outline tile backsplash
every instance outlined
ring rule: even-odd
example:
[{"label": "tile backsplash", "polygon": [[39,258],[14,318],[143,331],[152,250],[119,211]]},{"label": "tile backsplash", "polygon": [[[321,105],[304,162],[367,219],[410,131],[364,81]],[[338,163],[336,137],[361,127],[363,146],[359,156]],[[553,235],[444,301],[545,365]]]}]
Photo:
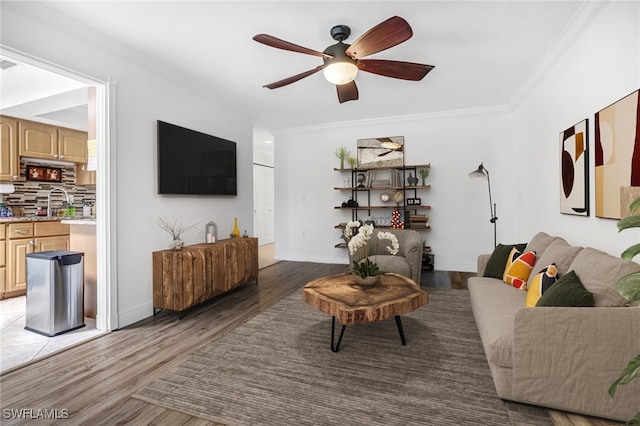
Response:
[{"label": "tile backsplash", "polygon": [[[96,197],[96,190],[95,186],[76,186],[76,169],[75,165],[66,165],[60,166],[56,165],[55,167],[62,168],[62,183],[53,183],[33,181],[26,181],[14,182],[15,192],[11,194],[2,194],[5,204],[13,209],[17,207],[23,209],[23,215],[28,216],[35,215],[38,206],[46,210],[47,204],[47,197],[49,190],[53,187],[63,187],[73,199],[73,205],[76,209],[76,215],[82,215],[83,200],[95,203]],[[63,201],[66,202],[63,192],[57,191],[52,194],[52,208],[56,209],[60,208]],[[21,176],[25,176],[26,164],[30,163],[21,161],[20,166],[20,170]]]}]

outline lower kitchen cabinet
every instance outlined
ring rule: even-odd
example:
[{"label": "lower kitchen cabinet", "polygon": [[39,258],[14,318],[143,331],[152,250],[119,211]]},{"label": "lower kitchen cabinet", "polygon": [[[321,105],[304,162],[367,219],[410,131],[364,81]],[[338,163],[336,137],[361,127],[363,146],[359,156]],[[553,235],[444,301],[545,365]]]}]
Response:
[{"label": "lower kitchen cabinet", "polygon": [[26,294],[27,282],[26,256],[28,253],[55,250],[70,250],[69,225],[64,225],[57,221],[38,221],[34,222],[24,222],[7,224],[6,241],[2,242],[6,252],[2,258],[6,259],[4,271],[4,279],[0,276],[1,291],[0,295],[2,299],[19,296]]}]

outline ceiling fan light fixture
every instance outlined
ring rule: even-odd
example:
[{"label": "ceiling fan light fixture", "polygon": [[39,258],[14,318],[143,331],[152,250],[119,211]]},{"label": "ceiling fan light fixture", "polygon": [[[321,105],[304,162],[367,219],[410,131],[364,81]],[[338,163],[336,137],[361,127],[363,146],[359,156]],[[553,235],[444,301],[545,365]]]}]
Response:
[{"label": "ceiling fan light fixture", "polygon": [[348,83],[354,80],[358,71],[358,67],[353,62],[347,61],[337,61],[335,60],[325,66],[323,72],[326,80],[335,85],[340,85]]}]

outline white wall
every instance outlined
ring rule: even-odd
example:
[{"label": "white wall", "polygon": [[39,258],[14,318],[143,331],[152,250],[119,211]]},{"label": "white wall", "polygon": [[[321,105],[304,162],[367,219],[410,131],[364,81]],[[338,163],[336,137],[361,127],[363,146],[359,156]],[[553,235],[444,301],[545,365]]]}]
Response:
[{"label": "white wall", "polygon": [[[233,217],[238,217],[241,228],[253,233],[252,200],[252,124],[250,120],[218,103],[206,91],[181,85],[180,75],[168,80],[153,71],[158,68],[140,62],[133,56],[120,57],[108,52],[114,50],[126,56],[126,51],[91,33],[90,29],[83,29],[81,34],[66,33],[77,27],[41,10],[36,3],[22,4],[21,10],[31,10],[38,20],[33,20],[2,5],[2,46],[45,60],[64,68],[77,71],[97,80],[116,82],[115,133],[111,138],[112,152],[116,152],[114,181],[117,200],[117,215],[110,220],[117,243],[118,326],[122,327],[152,314],[152,273],[151,252],[166,248],[171,240],[169,236],[155,224],[160,215],[171,220],[180,217],[184,224],[197,224],[196,228],[184,234],[184,240],[188,244],[204,241],[204,226],[210,219],[217,223],[219,236],[227,235],[233,227]],[[156,120],[163,120],[237,142],[238,197],[157,196],[156,177]]]},{"label": "white wall", "polygon": [[[514,163],[522,165],[517,182],[518,189],[514,202],[518,207],[520,222],[518,229],[518,238],[523,239],[540,230],[565,237],[572,244],[597,247],[617,256],[628,246],[637,242],[640,235],[638,231],[630,230],[617,234],[616,220],[595,218],[594,145],[594,113],[640,88],[640,2],[610,2],[574,44],[566,49],[533,90],[515,109],[513,114],[515,158]],[[560,194],[559,133],[586,118],[589,118],[590,178],[590,195],[591,217],[582,217],[559,214]]]},{"label": "white wall", "polygon": [[[345,146],[356,156],[357,139],[400,135],[405,137],[405,163],[410,165],[431,163],[431,170],[428,180],[433,189],[421,191],[422,202],[433,207],[428,213],[432,230],[423,234],[435,254],[435,268],[441,270],[475,271],[477,254],[493,250],[493,228],[489,221],[490,215],[487,182],[469,178],[468,174],[483,162],[491,174],[494,200],[498,205],[498,240],[510,239],[515,233],[515,220],[511,203],[513,188],[511,165],[511,125],[508,113],[502,107],[483,110],[465,111],[354,123],[317,128],[293,129],[277,133],[275,158],[276,164],[276,257],[280,259],[334,263],[347,263],[347,250],[334,248],[340,241],[340,231],[333,226],[350,219],[350,213],[334,209],[351,194],[333,189],[342,186],[343,179],[351,174],[334,171],[333,167],[339,167],[339,161],[334,154],[337,147]],[[374,199],[380,196],[378,191],[371,194]]]}]

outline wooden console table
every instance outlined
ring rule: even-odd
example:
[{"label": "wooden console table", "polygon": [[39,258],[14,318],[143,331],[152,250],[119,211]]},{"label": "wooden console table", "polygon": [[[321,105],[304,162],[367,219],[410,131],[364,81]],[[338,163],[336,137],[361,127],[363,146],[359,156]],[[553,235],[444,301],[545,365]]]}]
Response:
[{"label": "wooden console table", "polygon": [[239,286],[252,281],[258,282],[258,238],[240,238],[221,240],[215,243],[185,246],[180,250],[165,250],[153,252],[153,309],[168,309],[182,312],[196,305]]}]

